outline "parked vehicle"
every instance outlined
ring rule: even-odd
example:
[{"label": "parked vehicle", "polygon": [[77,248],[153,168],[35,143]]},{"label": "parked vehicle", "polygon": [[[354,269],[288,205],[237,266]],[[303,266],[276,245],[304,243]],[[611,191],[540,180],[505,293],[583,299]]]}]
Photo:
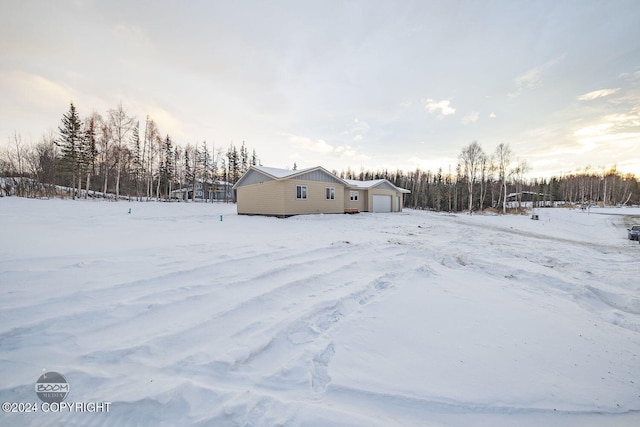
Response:
[{"label": "parked vehicle", "polygon": [[639,238],[640,234],[640,225],[635,225],[628,229],[628,238],[631,240],[640,240]]}]

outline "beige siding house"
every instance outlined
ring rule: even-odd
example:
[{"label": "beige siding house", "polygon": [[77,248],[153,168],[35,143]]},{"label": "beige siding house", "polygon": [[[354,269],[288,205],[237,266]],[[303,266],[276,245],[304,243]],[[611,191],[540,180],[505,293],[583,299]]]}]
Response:
[{"label": "beige siding house", "polygon": [[403,195],[410,192],[395,186],[387,180],[361,181],[343,180],[321,167],[316,167],[299,170],[288,170],[257,166],[251,166],[235,185],[238,214],[279,216],[283,217],[300,214],[374,212],[394,212],[401,211],[404,203]]}]

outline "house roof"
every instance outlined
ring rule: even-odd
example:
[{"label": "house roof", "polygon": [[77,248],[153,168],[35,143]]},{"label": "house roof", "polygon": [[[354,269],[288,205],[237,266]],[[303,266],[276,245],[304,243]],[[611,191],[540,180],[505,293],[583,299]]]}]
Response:
[{"label": "house roof", "polygon": [[[381,179],[365,181],[349,180],[341,179],[334,174],[319,166],[295,170],[274,168],[257,165],[252,165],[249,170],[255,170],[273,179],[277,180],[286,179],[294,176],[301,175],[314,170],[320,170],[331,176],[337,180],[343,183],[348,187],[362,189],[369,189],[380,185],[386,183],[400,192],[405,193],[410,193],[410,190],[400,188],[394,185],[386,179]],[[238,188],[246,175],[246,174],[235,184],[234,188]]]},{"label": "house roof", "polygon": [[365,189],[367,189],[375,186],[385,181],[385,179],[369,180],[365,181],[353,180],[349,179],[345,180],[348,184],[354,187]]},{"label": "house roof", "polygon": [[387,183],[399,191],[403,193],[410,193],[411,191],[406,189],[400,188],[394,185],[389,181],[385,179],[378,179],[374,180],[361,181],[357,180],[344,180],[352,187],[363,189],[368,189],[373,188],[382,184],[386,182]]},{"label": "house roof", "polygon": [[283,169],[254,165],[253,164],[252,168],[271,176],[276,179],[286,178],[287,177],[304,172],[315,169],[319,167],[314,167],[302,169],[294,170],[287,169]]},{"label": "house roof", "polygon": [[243,185],[253,171],[263,175],[269,179],[278,180],[284,180],[296,177],[317,171],[323,173],[346,186],[350,186],[345,181],[320,166],[294,170],[286,169],[281,169],[262,166],[252,165],[247,172],[238,180],[234,186],[235,189]]}]

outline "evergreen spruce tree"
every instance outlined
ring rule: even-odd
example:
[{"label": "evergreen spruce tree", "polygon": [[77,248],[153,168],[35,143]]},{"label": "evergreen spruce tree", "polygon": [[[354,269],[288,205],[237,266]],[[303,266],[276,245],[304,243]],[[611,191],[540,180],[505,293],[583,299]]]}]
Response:
[{"label": "evergreen spruce tree", "polygon": [[224,183],[225,192],[224,193],[224,198],[225,202],[229,202],[228,198],[229,176],[229,169],[224,157],[222,157],[221,160],[221,178],[223,179]]},{"label": "evergreen spruce tree", "polygon": [[174,176],[174,159],[173,144],[168,134],[164,140],[163,147],[163,158],[160,171],[161,176],[161,180],[163,184],[163,188],[167,188],[167,197],[170,198],[172,189],[172,184]]},{"label": "evergreen spruce tree", "polygon": [[139,122],[138,120],[134,126],[131,141],[132,163],[132,171],[136,189],[136,196],[139,201],[141,198],[142,184],[143,162],[143,155],[139,133]]},{"label": "evergreen spruce tree", "polygon": [[96,135],[96,117],[95,114],[86,119],[83,135],[81,142],[80,159],[80,163],[83,174],[86,176],[85,194],[85,198],[87,198],[89,193],[91,178],[94,173],[95,175],[95,166],[98,153]]},{"label": "evergreen spruce tree", "polygon": [[200,153],[200,170],[201,172],[200,177],[202,181],[203,200],[206,200],[211,186],[210,179],[211,181],[211,159],[206,142],[207,141],[203,141],[202,146]]},{"label": "evergreen spruce tree", "polygon": [[211,177],[214,187],[214,196],[215,198],[217,183],[215,182],[219,180],[218,164],[217,166],[218,159],[216,157],[215,146],[213,146],[212,149],[211,171]]},{"label": "evergreen spruce tree", "polygon": [[174,147],[174,182],[178,184],[178,186],[181,186],[183,179],[183,175],[180,160],[181,162],[181,152],[178,146],[176,144]]},{"label": "evergreen spruce tree", "polygon": [[249,158],[248,151],[245,145],[245,142],[243,141],[240,151],[240,171],[239,175],[243,175],[248,169],[249,165]]},{"label": "evergreen spruce tree", "polygon": [[194,178],[190,160],[190,148],[188,145],[185,149],[184,154],[184,161],[185,183],[184,187],[187,188],[187,184],[191,183]]},{"label": "evergreen spruce tree", "polygon": [[[62,157],[61,164],[62,169],[66,176],[71,178],[71,187],[75,188],[76,180],[79,176],[80,154],[82,137],[81,130],[81,123],[77,112],[73,102],[71,102],[69,111],[64,114],[59,129],[60,136],[57,144],[61,149],[61,153]],[[72,197],[75,199],[75,190]]]},{"label": "evergreen spruce tree", "polygon": [[237,148],[232,144],[231,144],[227,153],[228,163],[227,162],[228,176],[228,180],[231,184],[235,184],[239,178],[240,174],[240,167],[241,169],[239,154]]},{"label": "evergreen spruce tree", "polygon": [[198,179],[200,175],[199,168],[199,161],[200,155],[197,143],[193,149],[192,172],[192,201],[196,201],[197,185]]}]

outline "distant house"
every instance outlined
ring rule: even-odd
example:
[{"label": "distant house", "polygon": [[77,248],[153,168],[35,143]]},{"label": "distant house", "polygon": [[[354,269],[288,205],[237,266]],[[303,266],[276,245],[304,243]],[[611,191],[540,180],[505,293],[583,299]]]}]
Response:
[{"label": "distant house", "polygon": [[283,217],[302,214],[371,212],[400,212],[404,204],[404,195],[411,191],[397,187],[385,179],[366,181],[343,180],[320,166],[299,170],[288,170],[252,165],[233,187],[236,193],[238,214],[282,216]]},{"label": "distant house", "polygon": [[565,201],[554,201],[551,195],[543,193],[539,193],[528,191],[524,191],[516,193],[511,193],[506,196],[506,208],[517,208],[524,207],[528,208],[535,207],[556,207],[565,205],[569,203]]},{"label": "distant house", "polygon": [[[217,180],[204,180],[200,179],[196,182],[195,195],[195,200],[218,201],[233,201],[233,185],[225,181]],[[193,200],[193,185],[171,191],[171,199],[188,200]]]}]

